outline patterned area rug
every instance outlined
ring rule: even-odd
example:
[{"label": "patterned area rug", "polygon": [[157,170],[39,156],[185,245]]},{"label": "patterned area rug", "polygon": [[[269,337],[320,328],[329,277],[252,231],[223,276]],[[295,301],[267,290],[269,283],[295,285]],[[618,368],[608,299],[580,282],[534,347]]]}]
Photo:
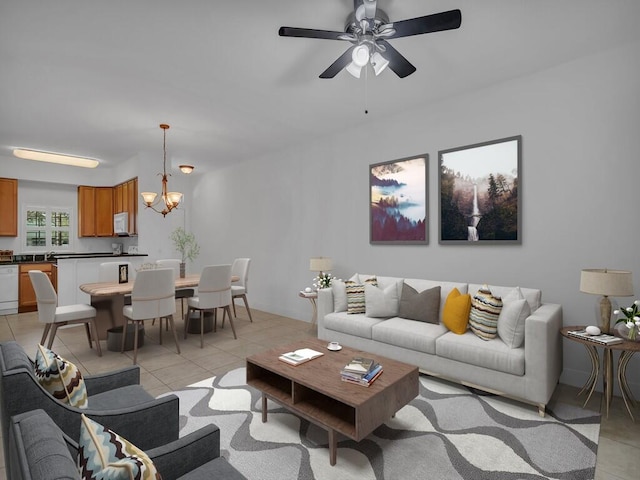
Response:
[{"label": "patterned area rug", "polygon": [[289,413],[276,403],[268,402],[268,423],[261,422],[261,394],[245,384],[246,369],[242,368],[195,384],[174,393],[180,397],[181,436],[210,423],[220,426],[222,455],[249,479],[272,480],[305,479],[327,480],[457,479],[593,479],[600,424],[599,414],[562,404],[549,405],[546,418],[539,417],[536,408],[495,396],[477,394],[461,386],[420,374],[420,394],[386,423],[359,443],[339,436],[337,465],[330,467],[326,431]]}]

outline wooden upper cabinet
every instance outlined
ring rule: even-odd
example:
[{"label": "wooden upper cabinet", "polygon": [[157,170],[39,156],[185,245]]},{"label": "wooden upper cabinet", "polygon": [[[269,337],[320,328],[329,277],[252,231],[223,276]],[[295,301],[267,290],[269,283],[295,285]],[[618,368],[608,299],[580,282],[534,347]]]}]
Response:
[{"label": "wooden upper cabinet", "polygon": [[9,236],[18,237],[18,179],[0,178],[0,204],[3,208],[0,208],[0,236]]},{"label": "wooden upper cabinet", "polygon": [[114,197],[114,187],[107,187],[78,186],[78,233],[79,237],[110,237],[114,236],[113,229]]},{"label": "wooden upper cabinet", "polygon": [[138,203],[138,196],[137,177],[126,182],[124,191],[125,205],[125,209],[129,214],[129,232],[132,233],[137,234],[137,225]]},{"label": "wooden upper cabinet", "polygon": [[114,213],[121,213],[126,211],[124,204],[123,185],[125,184],[119,184],[114,187]]}]

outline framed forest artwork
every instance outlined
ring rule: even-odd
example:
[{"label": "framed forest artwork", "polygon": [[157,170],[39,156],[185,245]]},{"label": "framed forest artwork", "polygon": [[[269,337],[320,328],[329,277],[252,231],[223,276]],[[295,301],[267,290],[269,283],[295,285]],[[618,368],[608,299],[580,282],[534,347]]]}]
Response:
[{"label": "framed forest artwork", "polygon": [[522,152],[522,136],[516,136],[497,140],[445,150],[439,152],[439,195],[440,209],[439,244],[521,244],[522,240],[521,172]]},{"label": "framed forest artwork", "polygon": [[428,154],[418,156],[369,165],[370,189],[370,244],[428,244],[427,217],[427,176]]}]

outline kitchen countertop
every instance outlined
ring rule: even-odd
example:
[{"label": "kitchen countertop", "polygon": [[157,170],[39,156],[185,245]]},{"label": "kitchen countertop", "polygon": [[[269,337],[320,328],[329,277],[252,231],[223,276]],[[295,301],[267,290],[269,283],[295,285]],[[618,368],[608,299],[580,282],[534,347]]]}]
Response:
[{"label": "kitchen countertop", "polygon": [[112,258],[135,257],[145,257],[149,255],[145,254],[128,254],[126,253],[118,255],[108,252],[88,252],[86,253],[75,253],[53,254],[52,257],[45,260],[45,254],[29,254],[13,255],[13,261],[8,261],[0,262],[0,265],[10,265],[36,263],[51,263],[55,264],[58,260],[88,258]]}]

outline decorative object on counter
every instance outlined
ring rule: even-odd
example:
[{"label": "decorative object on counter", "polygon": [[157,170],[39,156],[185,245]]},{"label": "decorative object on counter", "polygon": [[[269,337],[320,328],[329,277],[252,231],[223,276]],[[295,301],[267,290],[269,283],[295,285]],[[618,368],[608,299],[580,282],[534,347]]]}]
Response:
[{"label": "decorative object on counter", "polygon": [[146,270],[150,270],[155,269],[157,268],[157,264],[152,262],[146,262],[148,263],[143,263],[135,270],[138,272]]},{"label": "decorative object on counter", "polygon": [[615,315],[623,314],[625,318],[621,318],[616,321],[616,328],[621,335],[626,338],[633,341],[640,341],[638,337],[638,333],[640,329],[640,301],[636,299],[631,306],[614,311]]},{"label": "decorative object on counter", "polygon": [[632,275],[630,271],[610,270],[606,269],[583,269],[581,273],[580,284],[580,292],[598,295],[602,295],[597,307],[598,315],[599,327],[602,333],[608,334],[610,330],[610,324],[612,309],[611,302],[608,297],[612,296],[616,297],[629,296],[633,295]]},{"label": "decorative object on counter", "polygon": [[174,244],[175,249],[181,253],[180,277],[184,279],[186,272],[186,259],[193,261],[199,254],[200,248],[193,233],[187,232],[181,227],[178,227],[171,233],[170,238]]},{"label": "decorative object on counter", "polygon": [[166,170],[166,130],[171,127],[167,124],[160,124],[160,127],[163,131],[163,160],[162,185],[161,198],[162,202],[161,206],[163,210],[159,210],[154,207],[160,203],[160,199],[156,200],[157,194],[154,192],[142,192],[141,195],[147,208],[150,208],[158,213],[160,213],[164,216],[177,207],[182,199],[182,193],[178,192],[167,192],[167,186],[168,180]]},{"label": "decorative object on counter", "polygon": [[129,272],[128,268],[129,268],[128,264],[122,264],[120,265],[119,266],[119,274],[118,281],[120,284],[129,282]]},{"label": "decorative object on counter", "polygon": [[9,262],[13,261],[13,250],[0,250],[0,262]]}]

